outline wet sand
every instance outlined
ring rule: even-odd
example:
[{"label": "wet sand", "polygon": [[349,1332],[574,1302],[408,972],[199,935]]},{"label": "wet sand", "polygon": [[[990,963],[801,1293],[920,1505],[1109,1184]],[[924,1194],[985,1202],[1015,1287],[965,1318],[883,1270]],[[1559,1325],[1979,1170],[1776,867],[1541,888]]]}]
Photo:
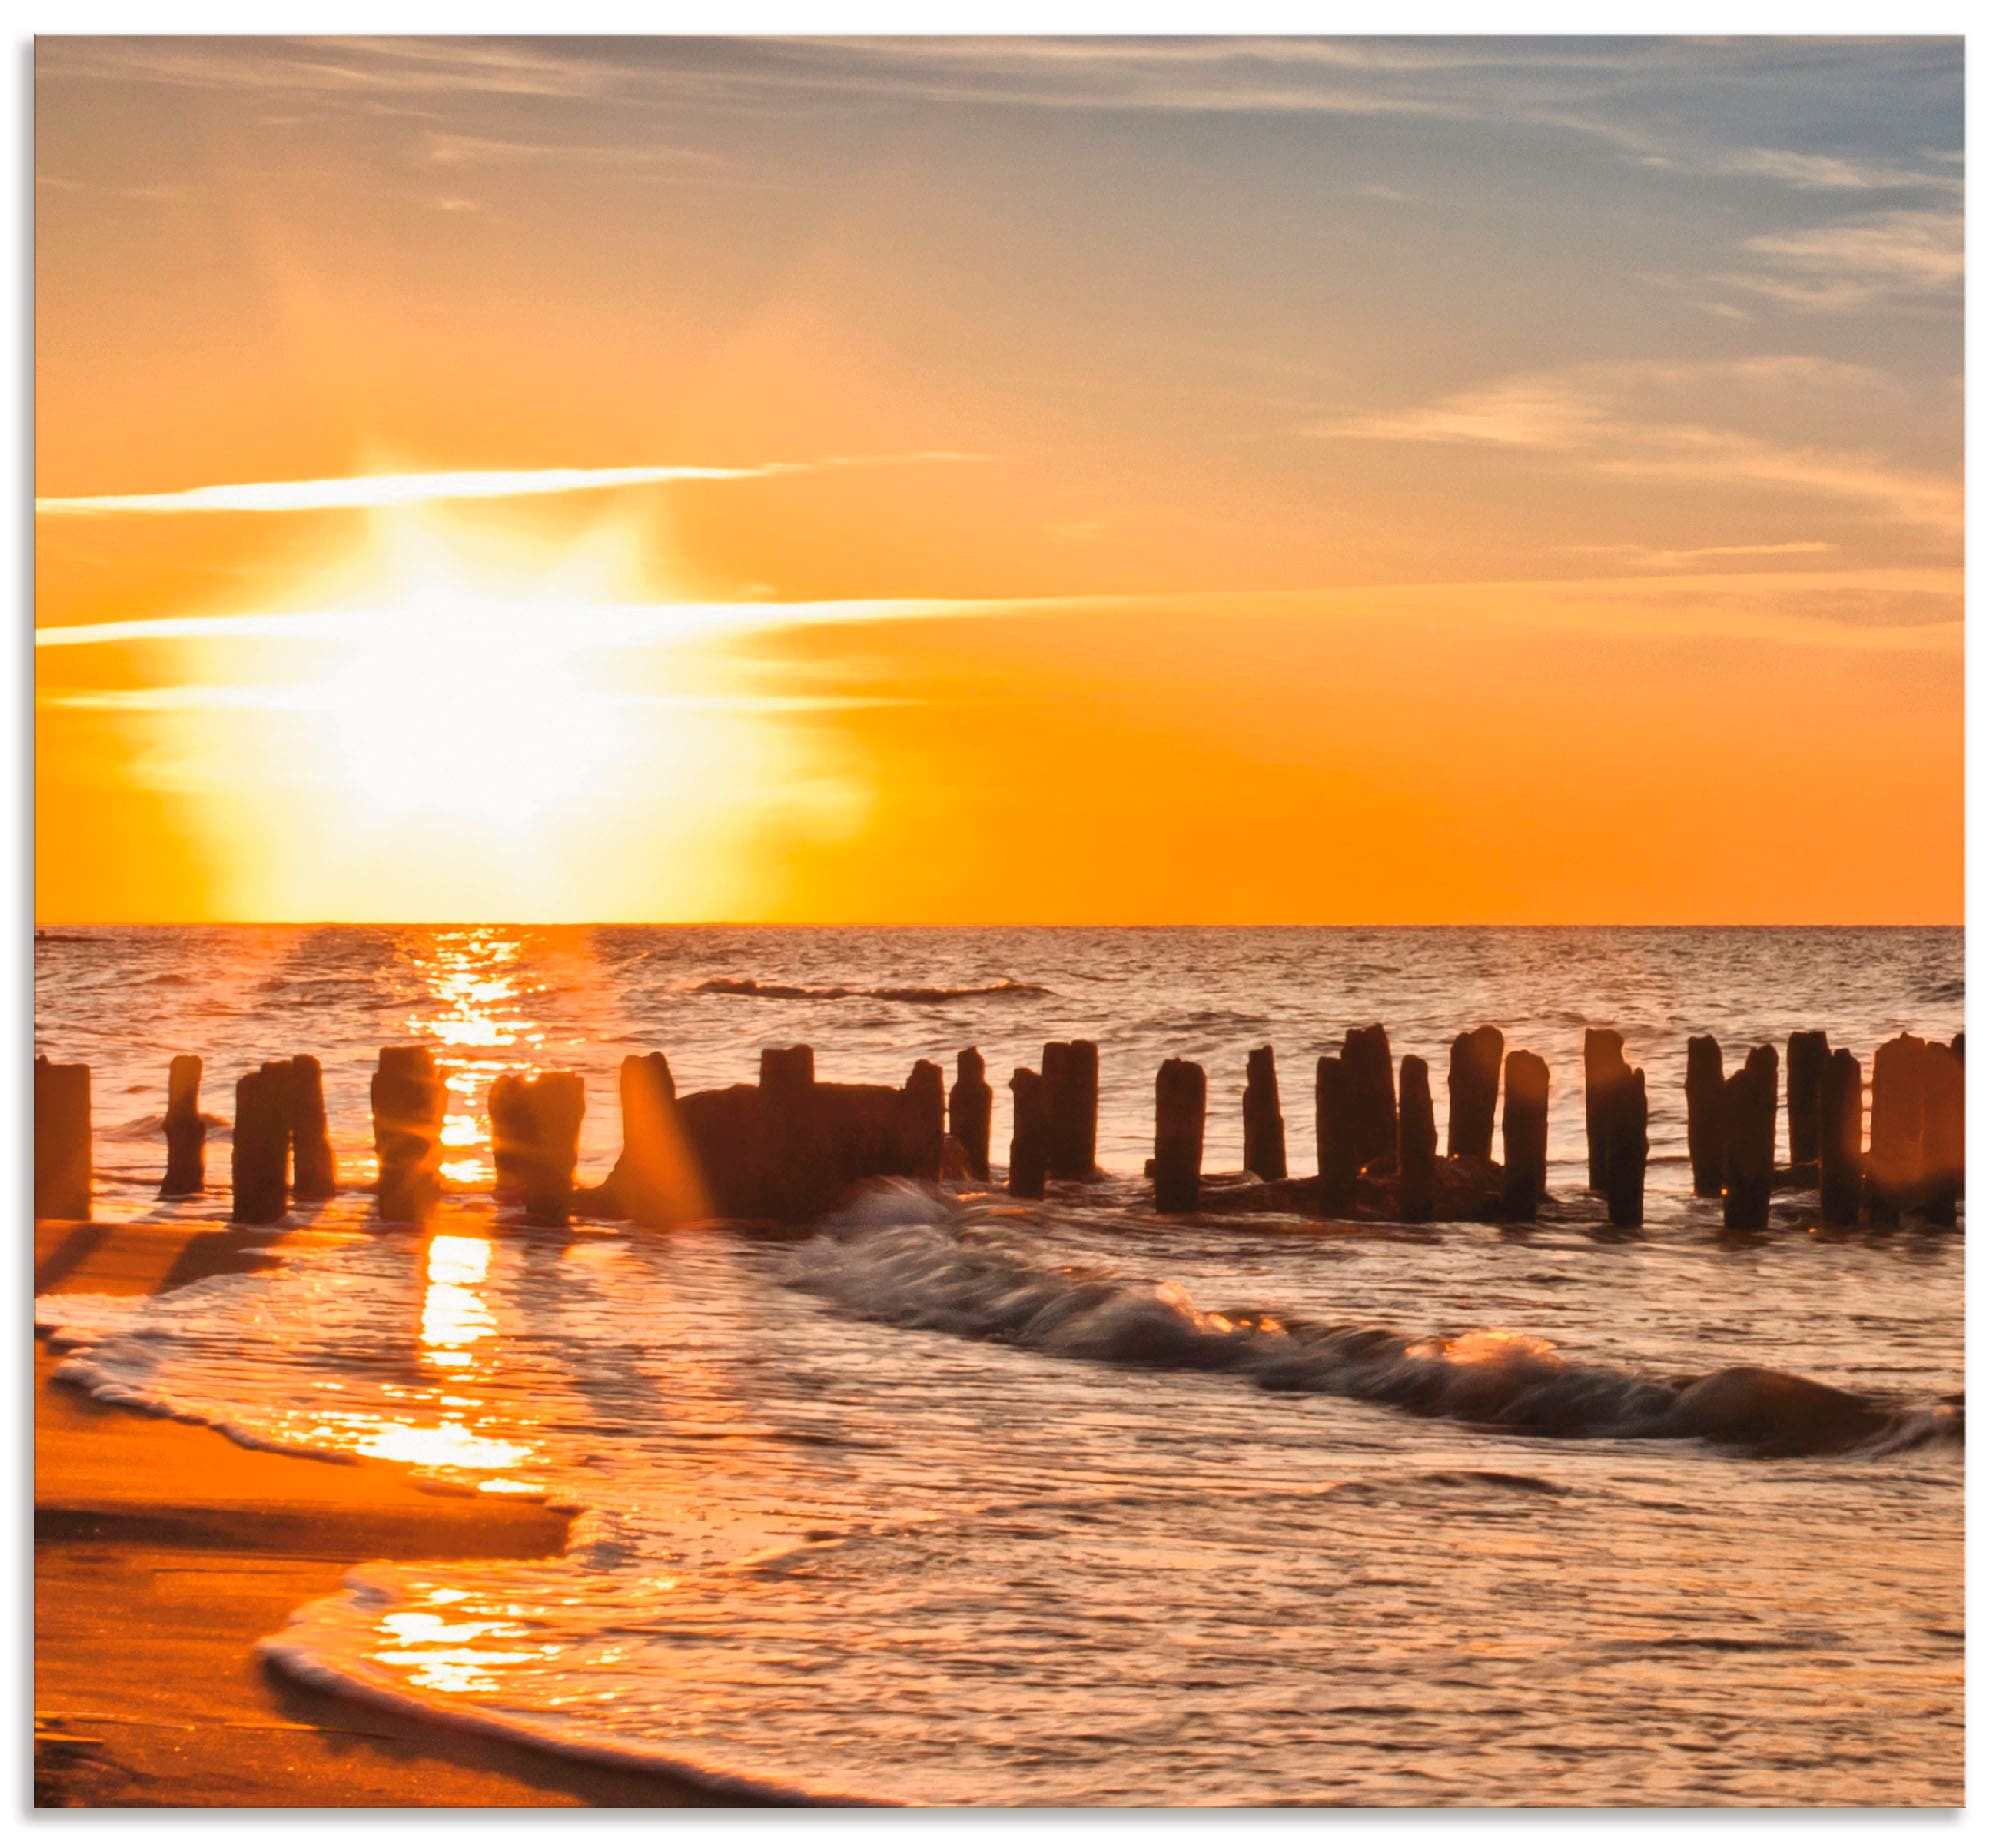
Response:
[{"label": "wet sand", "polygon": [[[265,1670],[253,1650],[303,1603],[335,1592],[351,1567],[376,1559],[532,1557],[561,1552],[568,1518],[545,1505],[429,1491],[389,1464],[333,1464],[242,1448],[216,1432],[107,1407],[50,1380],[59,1358],[37,1347],[35,1408],[35,1800],[37,1805],[281,1806],[671,1806],[729,1801],[663,1776],[578,1765],[420,1723],[294,1685]],[[271,1240],[205,1224],[36,1224],[36,1290],[133,1294],[254,1267]]]}]

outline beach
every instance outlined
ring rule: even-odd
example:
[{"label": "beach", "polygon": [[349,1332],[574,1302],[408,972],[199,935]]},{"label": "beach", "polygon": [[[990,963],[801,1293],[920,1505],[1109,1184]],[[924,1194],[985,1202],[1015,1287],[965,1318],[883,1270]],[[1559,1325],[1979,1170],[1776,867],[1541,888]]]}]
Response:
[{"label": "beach", "polygon": [[[35,1801],[38,1807],[129,1805],[232,1807],[667,1806],[726,1801],[655,1773],[625,1773],[515,1749],[283,1682],[260,1665],[253,1648],[303,1604],[336,1592],[349,1569],[368,1560],[551,1556],[561,1552],[570,1518],[540,1504],[425,1489],[390,1463],[336,1464],[245,1448],[217,1432],[105,1406],[51,1380],[58,1361],[38,1346],[35,1382]],[[36,1292],[150,1293],[260,1264],[248,1237],[212,1225],[36,1223]]]}]

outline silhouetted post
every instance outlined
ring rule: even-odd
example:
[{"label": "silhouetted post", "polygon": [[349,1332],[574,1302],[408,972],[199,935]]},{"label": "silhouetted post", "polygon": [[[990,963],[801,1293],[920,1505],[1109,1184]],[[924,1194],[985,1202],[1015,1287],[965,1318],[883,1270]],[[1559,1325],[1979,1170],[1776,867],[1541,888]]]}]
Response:
[{"label": "silhouetted post", "polygon": [[1945,1043],[1927,1043],[1924,1061],[1922,1166],[1921,1182],[1924,1217],[1934,1225],[1951,1226],[1956,1222],[1956,1202],[1964,1187],[1965,1100],[1963,1060]]},{"label": "silhouetted post", "polygon": [[1922,1170],[1925,1043],[1907,1032],[1882,1045],[1873,1057],[1869,1154],[1866,1167],[1870,1216],[1891,1223],[1916,1200]]},{"label": "silhouetted post", "polygon": [[946,1105],[942,1068],[931,1060],[918,1059],[898,1097],[897,1116],[899,1152],[904,1174],[922,1181],[937,1183],[942,1171]]},{"label": "silhouetted post", "polygon": [[91,1071],[87,1064],[56,1064],[39,1055],[34,1061],[34,1212],[37,1219],[88,1221],[91,1216]]},{"label": "silhouetted post", "polygon": [[1448,1153],[1453,1157],[1491,1159],[1495,1112],[1503,1064],[1504,1038],[1498,1029],[1490,1025],[1457,1035],[1451,1048],[1447,1082],[1449,1101]]},{"label": "silhouetted post", "polygon": [[1317,1167],[1319,1183],[1319,1213],[1327,1218],[1351,1215],[1357,1202],[1359,1162],[1350,1070],[1340,1056],[1322,1056],[1317,1063],[1315,1102]]},{"label": "silhouetted post", "polygon": [[1605,1148],[1603,1113],[1606,1096],[1625,1068],[1622,1033],[1611,1029],[1586,1028],[1584,1051],[1585,1113],[1589,1189],[1602,1191],[1604,1176]]},{"label": "silhouetted post", "polygon": [[1095,1154],[1099,1079],[1097,1044],[1081,1039],[1066,1043],[1045,1043],[1042,1071],[1050,1118],[1049,1175],[1060,1179],[1086,1180],[1097,1175]]},{"label": "silhouetted post", "polygon": [[1287,1174],[1285,1135],[1273,1049],[1268,1044],[1249,1052],[1243,1101],[1244,1135],[1244,1170],[1267,1180],[1283,1179]]},{"label": "silhouetted post", "polygon": [[336,1189],[336,1163],[330,1140],[320,1062],[311,1055],[298,1055],[287,1064],[288,1110],[292,1165],[292,1197],[299,1202],[320,1202],[332,1199]]},{"label": "silhouetted post", "polygon": [[1963,1030],[1954,1035],[1950,1045],[1953,1052],[1963,1062],[1966,1051],[1966,1034]]},{"label": "silhouetted post", "polygon": [[666,1059],[660,1051],[627,1056],[621,1062],[619,1087],[622,1134],[621,1154],[605,1186],[617,1207],[629,1220],[645,1225],[669,1225],[704,1213],[698,1177],[677,1123],[675,1082]]},{"label": "silhouetted post", "polygon": [[785,1048],[770,1048],[762,1051],[759,1082],[766,1160],[765,1182],[767,1211],[776,1219],[789,1222],[810,1220],[823,1185],[821,1136],[814,1092],[815,1064],[813,1047],[801,1044]]},{"label": "silhouetted post", "polygon": [[1346,1031],[1341,1057],[1348,1070],[1350,1096],[1355,1123],[1357,1156],[1364,1169],[1378,1159],[1394,1157],[1397,1145],[1395,1074],[1385,1027],[1379,1024]]},{"label": "silhouetted post", "polygon": [[378,1212],[383,1220],[426,1224],[434,1213],[440,1193],[441,1138],[446,1096],[429,1048],[420,1044],[383,1047],[370,1089],[375,1150],[378,1162]]},{"label": "silhouetted post", "polygon": [[1643,1223],[1645,1173],[1649,1146],[1647,1097],[1643,1070],[1625,1065],[1606,1085],[1601,1096],[1604,1159],[1603,1188],[1610,1223],[1616,1227],[1637,1227]]},{"label": "silhouetted post", "polygon": [[167,1170],[158,1194],[162,1199],[195,1196],[205,1189],[205,1146],[206,1126],[199,1109],[199,1095],[203,1064],[199,1056],[183,1055],[172,1057],[169,1073],[168,1098],[163,1124],[168,1150]]},{"label": "silhouetted post", "polygon": [[1822,1031],[1794,1031],[1788,1037],[1786,1055],[1786,1102],[1789,1156],[1793,1167],[1814,1162],[1819,1158],[1818,1121],[1818,1088],[1831,1053],[1827,1033]]},{"label": "silhouetted post", "polygon": [[1819,1077],[1817,1137],[1823,1224],[1832,1227],[1851,1227],[1859,1223],[1862,1197],[1862,1077],[1859,1062],[1844,1048],[1831,1054]]},{"label": "silhouetted post", "polygon": [[236,1108],[231,1147],[232,1221],[263,1225],[282,1219],[286,1213],[289,1142],[290,1063],[274,1060],[239,1078],[236,1087]]},{"label": "silhouetted post", "polygon": [[538,1225],[561,1226],[569,1222],[580,1129],[587,1105],[584,1078],[572,1072],[549,1070],[525,1085],[530,1149],[524,1165],[522,1199],[526,1219]]},{"label": "silhouetted post", "polygon": [[500,1074],[489,1086],[486,1100],[494,1168],[496,1198],[505,1204],[518,1204],[525,1197],[535,1124],[529,1103],[527,1079],[512,1071]]},{"label": "silhouetted post", "polygon": [[1720,1046],[1712,1035],[1689,1037],[1685,1088],[1688,1120],[1687,1138],[1694,1195],[1701,1197],[1720,1197],[1724,1189],[1724,1144],[1726,1133],[1723,1111],[1724,1067]]},{"label": "silhouetted post", "polygon": [[1504,1166],[1502,1218],[1512,1221],[1534,1221],[1546,1186],[1550,1071],[1544,1059],[1523,1049],[1506,1054],[1503,1073],[1502,1136]]},{"label": "silhouetted post", "polygon": [[1156,1209],[1161,1213],[1186,1213],[1198,1210],[1206,1108],[1206,1076],[1200,1064],[1172,1057],[1161,1064],[1156,1080],[1156,1123],[1154,1169]]},{"label": "silhouetted post", "polygon": [[1743,1068],[1727,1078],[1724,1090],[1724,1226],[1730,1229],[1755,1230],[1767,1227],[1775,1159],[1778,1066],[1775,1048],[1767,1044],[1752,1049]]},{"label": "silhouetted post", "polygon": [[1435,1215],[1435,1167],[1437,1138],[1426,1062],[1413,1055],[1406,1055],[1400,1063],[1397,1174],[1399,1215],[1406,1222],[1430,1221]]},{"label": "silhouetted post", "polygon": [[1018,1198],[1039,1199],[1045,1195],[1048,1157],[1049,1123],[1047,1084],[1043,1076],[1035,1070],[1017,1067],[1009,1083],[1013,1101],[1013,1127],[1009,1152],[1008,1193]]},{"label": "silhouetted post", "polygon": [[985,1078],[984,1059],[976,1048],[961,1049],[957,1059],[957,1075],[949,1099],[949,1131],[965,1151],[968,1173],[979,1181],[990,1181],[990,1142],[993,1091]]}]

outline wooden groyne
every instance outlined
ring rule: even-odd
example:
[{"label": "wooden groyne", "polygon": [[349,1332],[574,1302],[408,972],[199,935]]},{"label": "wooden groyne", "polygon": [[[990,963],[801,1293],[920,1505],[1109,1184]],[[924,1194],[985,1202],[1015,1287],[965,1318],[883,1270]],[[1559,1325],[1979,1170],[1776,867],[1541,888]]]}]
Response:
[{"label": "wooden groyne", "polygon": [[[661,1227],[716,1218],[810,1223],[870,1178],[990,1183],[993,1095],[978,1048],[961,1049],[948,1098],[941,1066],[920,1058],[901,1085],[820,1081],[810,1044],[765,1049],[755,1082],[681,1094],[663,1054],[626,1056],[619,1075],[622,1150],[603,1184],[579,1189],[575,1173],[587,1099],[583,1076],[567,1071],[500,1075],[487,1091],[496,1197],[531,1223],[559,1227],[578,1215]],[[1155,1150],[1146,1170],[1160,1214],[1267,1212],[1350,1220],[1534,1222],[1546,1207],[1550,1066],[1486,1025],[1460,1034],[1450,1046],[1449,1133],[1441,1156],[1428,1064],[1413,1054],[1394,1062],[1385,1028],[1347,1029],[1340,1051],[1316,1062],[1312,1174],[1289,1175],[1275,1048],[1258,1044],[1245,1061],[1243,1172],[1205,1173],[1207,1074],[1196,1061],[1170,1057],[1155,1073]],[[1790,1163],[1776,1161],[1782,1068],[1775,1044],[1755,1044],[1731,1074],[1713,1035],[1687,1040],[1688,1185],[1696,1198],[1719,1198],[1721,1227],[1739,1233],[1768,1228],[1774,1192],[1817,1191],[1824,1228],[1955,1223],[1965,1184],[1965,1037],[1932,1043],[1903,1032],[1863,1060],[1819,1031],[1793,1031],[1782,1064]],[[237,1077],[230,1155],[230,1218],[246,1225],[271,1224],[338,1191],[320,1062],[302,1054],[265,1062]],[[1051,1184],[1095,1184],[1100,1065],[1095,1042],[1047,1042],[1040,1068],[1015,1068],[1005,1189],[1024,1201],[1045,1197]],[[384,1222],[427,1224],[442,1198],[446,1082],[425,1045],[385,1046],[370,1085],[377,1213]],[[1608,1226],[1627,1231],[1643,1225],[1651,1144],[1646,1077],[1615,1030],[1590,1027],[1580,1057],[1590,1189],[1601,1196]],[[91,1208],[90,1068],[35,1058],[35,1212],[39,1219],[88,1219]],[[205,1184],[201,1057],[179,1055],[167,1071],[165,1199],[199,1196]],[[1502,1160],[1492,1159],[1496,1104]]]}]

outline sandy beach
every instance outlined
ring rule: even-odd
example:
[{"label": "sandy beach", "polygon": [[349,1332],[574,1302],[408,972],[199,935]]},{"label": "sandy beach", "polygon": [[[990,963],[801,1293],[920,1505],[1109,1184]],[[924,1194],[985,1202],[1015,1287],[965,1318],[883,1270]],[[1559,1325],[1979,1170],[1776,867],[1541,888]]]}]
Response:
[{"label": "sandy beach", "polygon": [[[52,1380],[59,1358],[37,1348],[35,1405],[35,1801],[38,1806],[666,1806],[724,1801],[661,1777],[572,1764],[417,1723],[280,1681],[259,1664],[253,1647],[303,1603],[335,1592],[348,1569],[370,1560],[539,1556],[561,1551],[568,1518],[540,1504],[433,1493],[390,1464],[332,1464],[245,1449],[211,1430],[142,1416],[92,1401]],[[252,1238],[208,1225],[36,1223],[36,1292],[147,1293],[260,1263]]]}]

